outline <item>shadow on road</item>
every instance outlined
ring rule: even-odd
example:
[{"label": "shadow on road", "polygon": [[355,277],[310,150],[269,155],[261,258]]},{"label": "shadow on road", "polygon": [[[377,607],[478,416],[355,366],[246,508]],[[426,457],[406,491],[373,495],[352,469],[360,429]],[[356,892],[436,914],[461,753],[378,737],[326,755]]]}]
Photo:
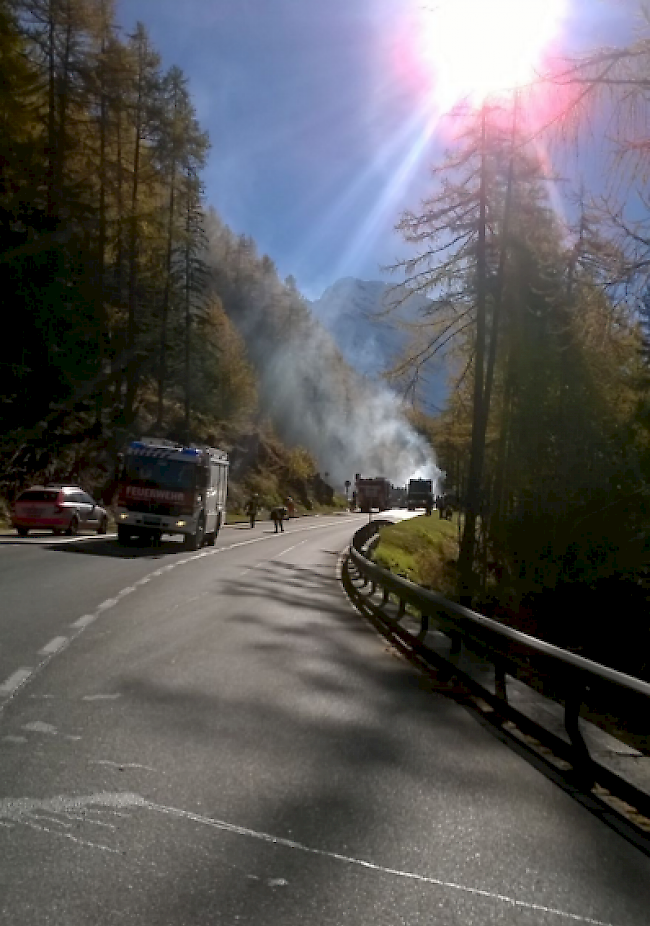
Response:
[{"label": "shadow on road", "polygon": [[[641,854],[611,850],[606,862],[599,856],[600,823],[547,784],[451,699],[436,691],[331,592],[335,577],[320,569],[271,560],[242,579],[219,580],[211,619],[188,621],[182,650],[174,646],[174,673],[166,677],[124,671],[117,688],[130,709],[112,719],[123,735],[124,718],[132,716],[169,749],[166,776],[181,781],[188,758],[203,773],[202,804],[223,827],[191,822],[175,884],[160,887],[152,901],[160,922],[216,923],[227,909],[231,922],[290,926],[310,920],[304,910],[318,910],[318,923],[372,922],[366,911],[387,910],[380,923],[403,922],[403,908],[443,910],[436,923],[495,922],[501,894],[512,893],[531,905],[559,906],[579,910],[585,896],[605,894],[624,915],[620,922],[643,923],[644,909],[640,898],[647,882],[647,865]],[[235,613],[219,613],[225,595],[241,602]],[[529,887],[532,866],[553,874]],[[398,872],[420,872],[436,882],[424,885]],[[365,860],[387,867],[390,874],[368,871]],[[545,862],[550,857],[563,860],[558,872]],[[486,893],[480,909],[475,888]],[[199,683],[202,677],[211,679],[206,691]]]},{"label": "shadow on road", "polygon": [[133,541],[127,545],[122,545],[114,538],[98,538],[94,540],[82,543],[60,543],[44,545],[44,549],[55,552],[91,556],[100,556],[121,559],[157,559],[174,554],[187,553],[180,541],[162,541],[159,545],[153,546],[144,542],[140,543]]}]

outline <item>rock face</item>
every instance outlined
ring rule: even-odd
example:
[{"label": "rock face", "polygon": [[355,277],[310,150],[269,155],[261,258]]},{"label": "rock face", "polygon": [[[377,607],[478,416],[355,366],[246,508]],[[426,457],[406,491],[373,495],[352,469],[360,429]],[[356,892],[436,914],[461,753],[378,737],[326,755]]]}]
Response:
[{"label": "rock face", "polygon": [[[393,366],[408,342],[409,334],[398,327],[392,316],[383,319],[377,317],[394,298],[391,285],[380,281],[365,281],[349,277],[337,281],[325,291],[320,298],[311,302],[312,311],[333,338],[346,361],[362,374],[371,378],[379,377]],[[431,363],[424,372],[421,399],[430,412],[444,405],[447,393],[447,366],[443,358],[435,364]],[[413,320],[419,320],[430,301],[423,296],[412,296],[402,310],[403,317]]]}]

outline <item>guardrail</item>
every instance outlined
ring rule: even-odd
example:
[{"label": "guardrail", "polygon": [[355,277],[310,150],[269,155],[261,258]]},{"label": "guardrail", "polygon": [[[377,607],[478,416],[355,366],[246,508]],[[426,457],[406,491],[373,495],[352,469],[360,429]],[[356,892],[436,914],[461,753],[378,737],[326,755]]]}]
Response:
[{"label": "guardrail", "polygon": [[[511,720],[519,729],[551,747],[555,753],[570,764],[579,787],[588,789],[597,783],[631,805],[646,817],[650,817],[650,794],[594,759],[581,732],[579,718],[587,713],[590,721],[612,735],[612,721],[627,732],[626,740],[634,739],[635,733],[629,731],[630,722],[636,722],[638,738],[648,734],[650,711],[650,684],[514,630],[381,568],[367,557],[368,548],[377,538],[378,529],[393,522],[376,520],[365,525],[354,536],[346,563],[349,590],[361,602],[365,602],[390,630],[428,662],[445,667],[447,676],[457,675],[501,717]],[[562,706],[568,743],[509,703],[507,676]],[[493,691],[457,667],[464,650],[493,666]],[[447,660],[424,643],[431,630],[439,631],[452,642]],[[413,618],[413,611],[419,616],[420,628],[416,634],[399,625],[407,616]],[[607,716],[608,725],[599,724],[598,719]]]}]

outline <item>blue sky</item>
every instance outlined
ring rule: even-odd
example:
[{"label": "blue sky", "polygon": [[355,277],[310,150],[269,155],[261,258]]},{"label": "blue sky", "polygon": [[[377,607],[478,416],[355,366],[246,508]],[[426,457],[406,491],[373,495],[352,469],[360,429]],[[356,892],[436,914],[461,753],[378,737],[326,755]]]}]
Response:
[{"label": "blue sky", "polygon": [[[406,252],[393,228],[404,208],[415,208],[427,189],[427,166],[440,154],[439,141],[425,132],[424,95],[412,72],[399,58],[426,0],[128,0],[117,0],[118,20],[127,31],[139,20],[145,24],[165,67],[178,64],[187,75],[201,126],[209,132],[212,146],[205,178],[207,200],[235,232],[252,235],[262,253],[270,254],[282,276],[294,275],[306,296],[316,298],[336,279],[349,275],[367,279],[387,278],[379,269]],[[619,41],[628,33],[637,4],[631,0],[566,0],[569,8],[564,32],[577,48]]]}]

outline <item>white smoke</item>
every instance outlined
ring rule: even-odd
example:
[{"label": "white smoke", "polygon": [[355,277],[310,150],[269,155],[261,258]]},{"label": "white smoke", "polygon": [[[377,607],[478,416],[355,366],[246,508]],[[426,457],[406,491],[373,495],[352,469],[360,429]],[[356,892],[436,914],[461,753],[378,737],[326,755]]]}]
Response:
[{"label": "white smoke", "polygon": [[279,428],[285,438],[308,449],[317,460],[322,474],[328,473],[328,482],[339,490],[347,480],[353,483],[356,472],[366,476],[385,476],[395,485],[405,485],[410,478],[428,478],[438,484],[442,478],[432,446],[409,424],[402,401],[382,382],[353,375],[348,382],[336,381],[335,350],[329,336],[316,324],[301,340],[299,349],[289,346],[275,353],[264,374],[264,387],[267,395],[273,395],[274,419],[280,421]]}]

